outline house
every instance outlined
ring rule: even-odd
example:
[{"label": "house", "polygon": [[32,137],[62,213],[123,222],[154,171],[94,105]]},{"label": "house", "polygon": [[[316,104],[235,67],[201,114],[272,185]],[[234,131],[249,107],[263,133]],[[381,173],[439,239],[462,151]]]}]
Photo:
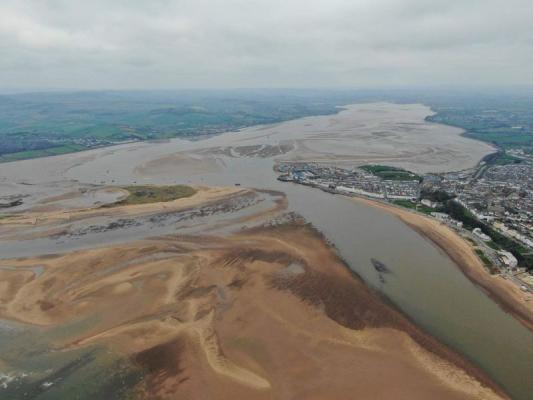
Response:
[{"label": "house", "polygon": [[487,242],[491,241],[491,237],[483,233],[483,232],[480,228],[476,228],[472,231],[474,235],[478,237],[483,241]]},{"label": "house", "polygon": [[450,219],[450,217],[448,214],[439,212],[431,212],[431,216],[432,216],[440,221],[446,221]]},{"label": "house", "polygon": [[432,202],[431,200],[427,199],[422,199],[421,202],[421,204],[431,208],[436,208],[439,204],[436,202]]},{"label": "house", "polygon": [[499,250],[497,253],[500,259],[505,266],[509,268],[516,268],[518,264],[518,261],[513,254],[507,251],[503,250]]}]

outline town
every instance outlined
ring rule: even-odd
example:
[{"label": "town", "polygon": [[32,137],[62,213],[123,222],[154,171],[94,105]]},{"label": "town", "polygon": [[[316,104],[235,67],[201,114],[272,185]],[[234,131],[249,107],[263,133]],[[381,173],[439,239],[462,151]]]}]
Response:
[{"label": "town", "polygon": [[352,196],[362,196],[389,203],[431,216],[451,227],[469,242],[487,269],[493,274],[500,274],[516,283],[523,291],[533,292],[533,176],[533,165],[528,159],[501,165],[495,162],[496,157],[490,157],[481,161],[476,168],[451,173],[418,175],[396,167],[377,165],[366,165],[348,168],[312,163],[279,163],[276,167],[280,180],[311,186],[328,192]]}]

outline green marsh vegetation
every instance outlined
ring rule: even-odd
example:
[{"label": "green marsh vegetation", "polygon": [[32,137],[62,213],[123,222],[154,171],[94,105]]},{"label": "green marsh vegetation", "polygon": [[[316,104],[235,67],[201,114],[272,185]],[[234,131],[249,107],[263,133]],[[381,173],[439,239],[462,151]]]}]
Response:
[{"label": "green marsh vegetation", "polygon": [[132,185],[121,187],[129,192],[129,195],[123,200],[113,204],[111,206],[135,205],[162,202],[167,202],[183,198],[190,197],[196,193],[196,189],[189,186],[183,185],[160,186],[146,185]]}]

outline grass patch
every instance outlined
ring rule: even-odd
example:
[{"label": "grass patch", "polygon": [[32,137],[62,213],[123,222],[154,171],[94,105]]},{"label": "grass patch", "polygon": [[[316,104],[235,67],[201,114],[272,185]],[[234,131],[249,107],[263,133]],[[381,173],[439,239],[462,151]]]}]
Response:
[{"label": "grass patch", "polygon": [[399,206],[406,208],[415,210],[417,205],[417,204],[412,202],[408,200],[401,200],[397,199],[399,200],[393,200],[392,203]]},{"label": "grass patch", "polygon": [[476,248],[475,251],[478,256],[483,262],[485,265],[486,266],[491,266],[492,264],[491,262],[481,249]]},{"label": "grass patch", "polygon": [[436,210],[430,207],[424,206],[426,205],[418,204],[417,209],[417,211],[430,215],[431,213],[436,211]]},{"label": "grass patch", "polygon": [[421,177],[413,173],[400,168],[393,167],[389,166],[379,165],[364,165],[359,168],[374,175],[375,175],[384,180],[399,180],[403,181],[408,180],[416,180],[420,181]]},{"label": "grass patch", "polygon": [[499,250],[501,249],[499,245],[498,244],[491,240],[491,241],[485,243],[488,245],[488,246],[495,250]]},{"label": "grass patch", "polygon": [[498,158],[495,162],[496,165],[500,165],[517,164],[522,163],[522,159],[506,154],[504,154]]},{"label": "grass patch", "polygon": [[523,163],[521,159],[508,154],[504,151],[498,151],[497,153],[489,154],[482,159],[489,165],[503,165],[516,164]]},{"label": "grass patch", "polygon": [[4,162],[17,161],[26,159],[30,159],[42,157],[58,155],[70,153],[79,151],[87,149],[86,147],[79,145],[65,145],[45,149],[24,151],[15,153],[7,154],[0,156],[0,162]]},{"label": "grass patch", "polygon": [[473,250],[475,251],[475,252],[488,270],[491,274],[496,274],[497,272],[496,268],[494,266],[490,260],[484,253],[481,249],[477,248]]},{"label": "grass patch", "polygon": [[130,193],[127,198],[112,205],[134,205],[143,204],[172,201],[177,199],[189,197],[196,193],[196,189],[185,185],[160,186],[144,185],[134,185],[122,187]]},{"label": "grass patch", "polygon": [[465,136],[497,145],[504,148],[513,148],[523,146],[531,145],[533,141],[533,135],[527,132],[522,132],[516,133],[507,131],[495,132],[467,132]]},{"label": "grass patch", "polygon": [[434,209],[418,203],[414,203],[408,200],[404,200],[398,199],[397,200],[393,200],[392,203],[399,206],[417,211],[430,215],[431,213],[435,211]]}]

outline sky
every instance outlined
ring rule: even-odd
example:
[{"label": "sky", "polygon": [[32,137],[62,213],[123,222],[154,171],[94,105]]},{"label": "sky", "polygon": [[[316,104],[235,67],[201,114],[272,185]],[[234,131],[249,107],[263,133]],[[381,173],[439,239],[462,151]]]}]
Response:
[{"label": "sky", "polygon": [[0,88],[101,89],[130,89],[326,87],[337,88],[460,85],[502,86],[509,85],[533,85],[533,1],[525,0],[90,0],[0,0]]}]

